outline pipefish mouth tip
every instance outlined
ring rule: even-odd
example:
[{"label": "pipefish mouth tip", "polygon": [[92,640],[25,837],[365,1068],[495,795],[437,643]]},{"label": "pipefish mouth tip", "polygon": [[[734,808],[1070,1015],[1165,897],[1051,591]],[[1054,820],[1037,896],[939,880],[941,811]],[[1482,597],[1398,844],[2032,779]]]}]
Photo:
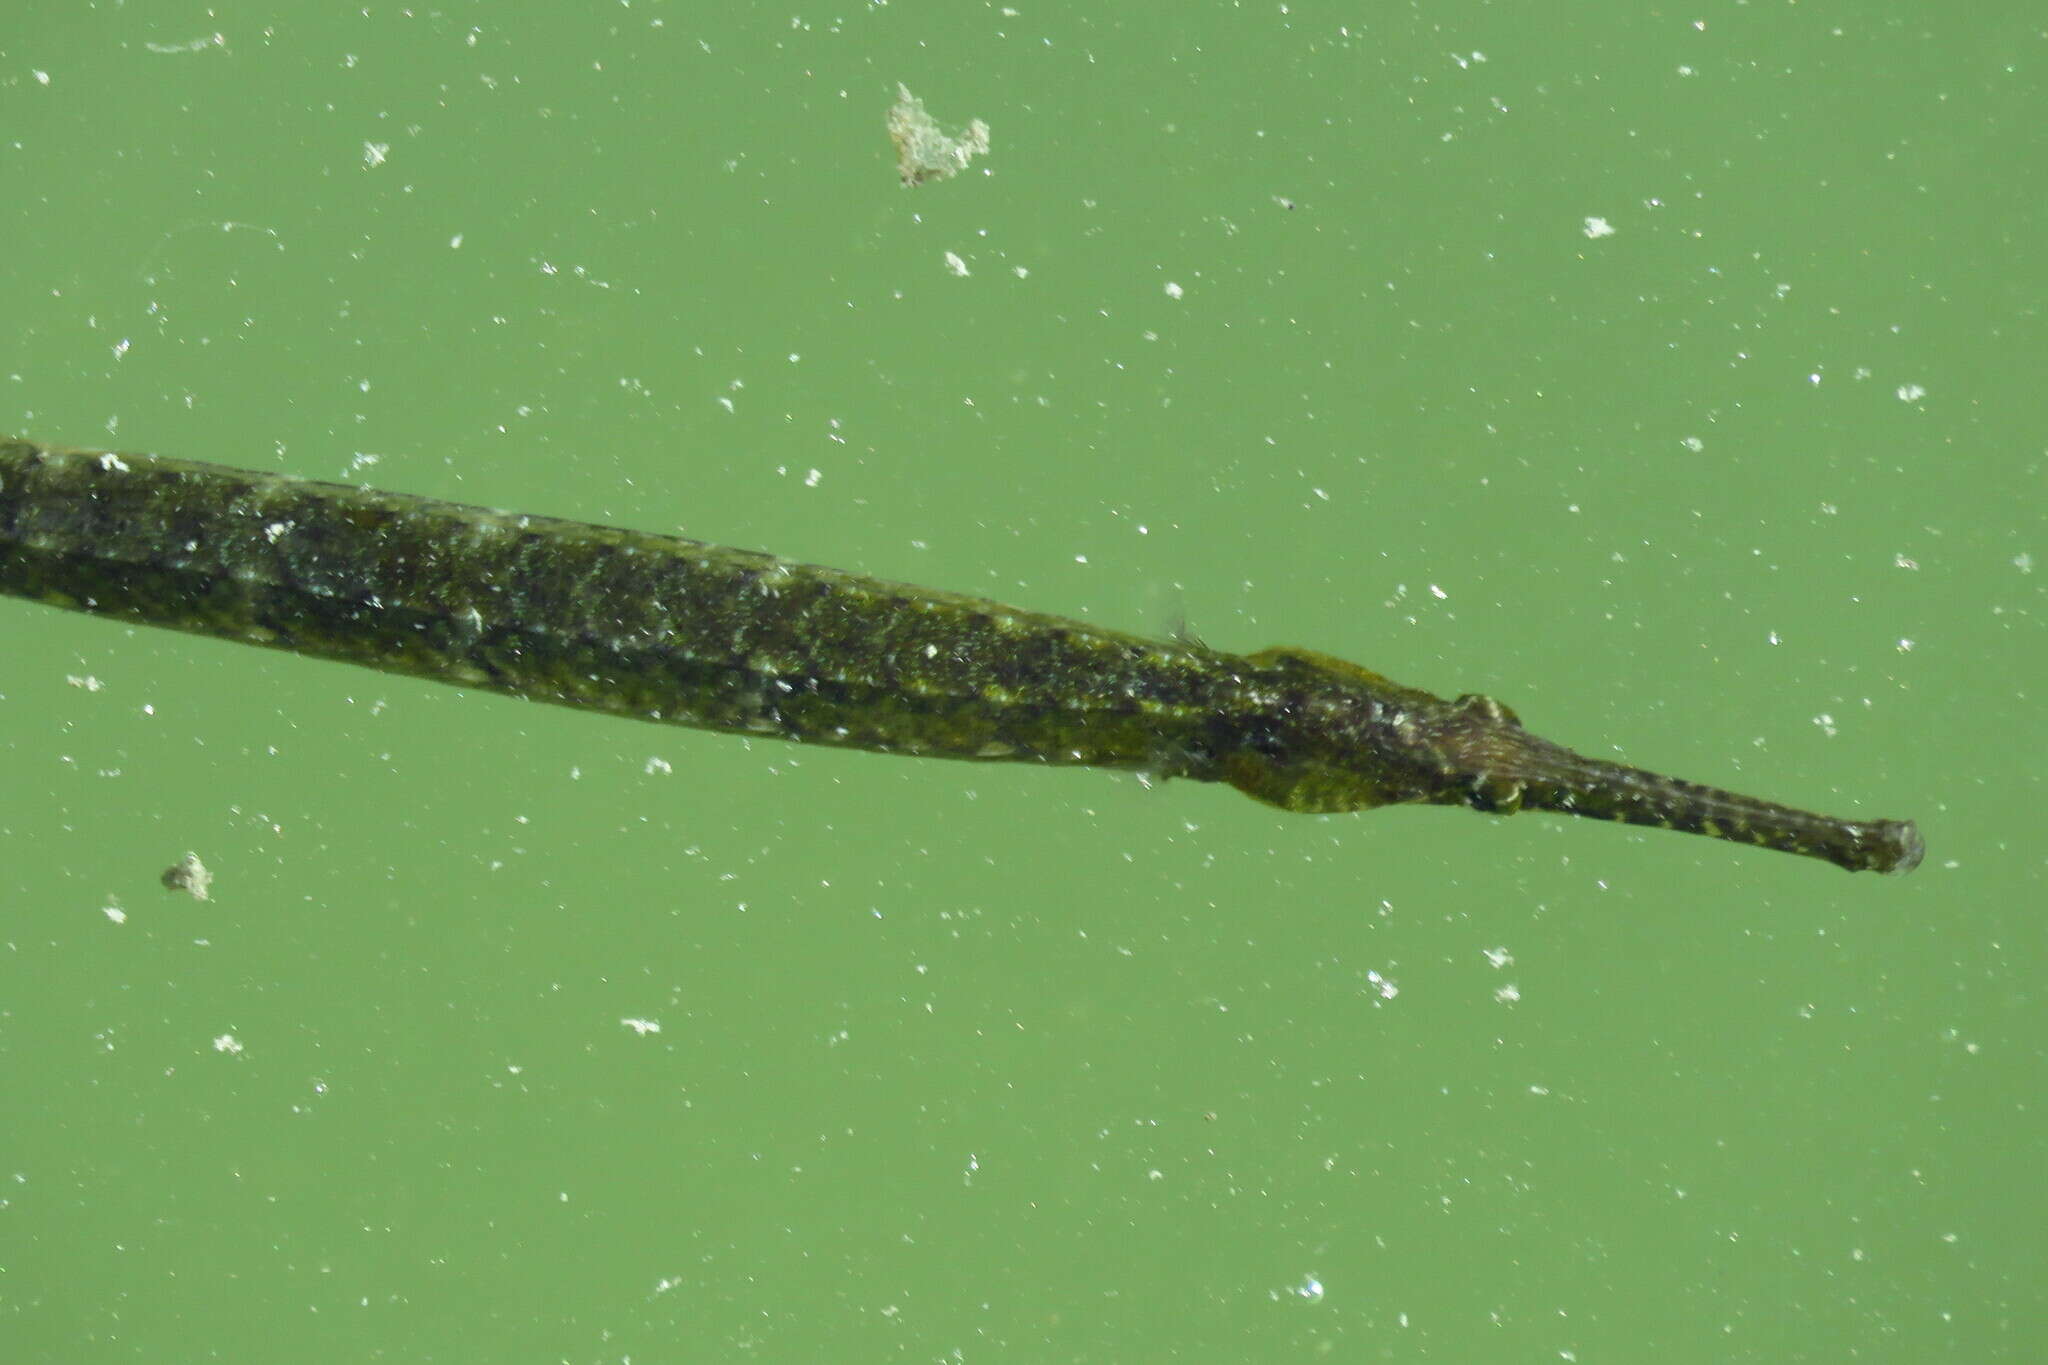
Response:
[{"label": "pipefish mouth tip", "polygon": [[1890,875],[1902,875],[1919,867],[1925,853],[1924,841],[1915,824],[1910,821],[1884,821],[1875,826],[1876,843],[1883,855],[1876,865],[1881,872]]}]

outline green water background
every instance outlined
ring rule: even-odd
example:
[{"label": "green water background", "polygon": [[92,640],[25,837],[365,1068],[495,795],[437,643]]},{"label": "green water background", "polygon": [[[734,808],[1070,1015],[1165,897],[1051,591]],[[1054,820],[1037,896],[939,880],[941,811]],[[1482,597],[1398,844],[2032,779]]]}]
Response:
[{"label": "green water background", "polygon": [[[2037,7],[1804,4],[947,6],[898,2],[806,12],[749,5],[38,6],[0,36],[0,427],[56,443],[147,449],[699,536],[1145,630],[1188,626],[1223,648],[1308,644],[1442,693],[1491,692],[1561,742],[1831,812],[1919,819],[1928,863],[1905,880],[1592,822],[1423,811],[1287,818],[1218,788],[818,752],[617,722],[0,602],[0,1358],[10,1361],[1985,1361],[2041,1358],[2044,1266],[2043,727],[2045,39]],[[988,173],[901,190],[882,123],[900,80],[944,122],[989,121]],[[190,848],[218,875],[210,903],[165,895],[156,873]]]}]

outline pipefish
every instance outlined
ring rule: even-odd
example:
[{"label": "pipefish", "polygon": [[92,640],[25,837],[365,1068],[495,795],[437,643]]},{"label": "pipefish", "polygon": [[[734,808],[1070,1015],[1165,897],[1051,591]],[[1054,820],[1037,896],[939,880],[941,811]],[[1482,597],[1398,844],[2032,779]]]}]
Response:
[{"label": "pipefish", "polygon": [[0,592],[59,607],[638,719],[901,755],[1099,767],[1226,784],[1285,811],[1327,813],[1422,802],[1503,814],[1539,809],[1687,832],[1822,859],[1847,869],[1905,873],[1921,862],[1924,843],[1911,821],[1838,819],[1582,755],[1529,733],[1511,709],[1483,695],[1443,699],[1326,654],[1289,646],[1236,655],[1189,640],[1158,640],[992,602],[674,537],[151,455],[70,450],[0,440]]}]

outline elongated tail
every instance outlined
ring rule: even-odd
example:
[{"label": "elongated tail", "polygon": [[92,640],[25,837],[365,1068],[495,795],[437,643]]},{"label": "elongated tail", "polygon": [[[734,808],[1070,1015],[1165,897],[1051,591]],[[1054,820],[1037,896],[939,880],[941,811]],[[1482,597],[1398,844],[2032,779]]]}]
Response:
[{"label": "elongated tail", "polygon": [[1846,869],[1901,874],[1916,868],[1925,853],[1922,838],[1912,821],[1853,821],[1827,816],[1579,754],[1525,731],[1510,711],[1485,697],[1464,697],[1452,708],[1457,719],[1439,731],[1440,750],[1466,775],[1464,800],[1475,808],[1510,813],[1520,809],[1541,809],[1697,834],[1823,859]]}]

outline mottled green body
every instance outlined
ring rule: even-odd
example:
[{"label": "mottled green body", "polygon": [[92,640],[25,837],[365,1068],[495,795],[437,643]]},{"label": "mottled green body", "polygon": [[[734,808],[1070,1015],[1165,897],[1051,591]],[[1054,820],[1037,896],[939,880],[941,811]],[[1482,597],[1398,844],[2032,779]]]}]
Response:
[{"label": "mottled green body", "polygon": [[1528,734],[1509,712],[1484,697],[1447,702],[1328,656],[1286,648],[1239,656],[701,542],[160,457],[57,450],[0,441],[0,591],[48,604],[641,719],[909,755],[1099,766],[1230,784],[1286,810],[1329,812],[1416,801],[1502,811],[1537,807],[1699,832],[1827,859],[1848,868],[1905,871],[1920,860],[1919,837],[1908,822],[1842,822],[1585,758]]}]

